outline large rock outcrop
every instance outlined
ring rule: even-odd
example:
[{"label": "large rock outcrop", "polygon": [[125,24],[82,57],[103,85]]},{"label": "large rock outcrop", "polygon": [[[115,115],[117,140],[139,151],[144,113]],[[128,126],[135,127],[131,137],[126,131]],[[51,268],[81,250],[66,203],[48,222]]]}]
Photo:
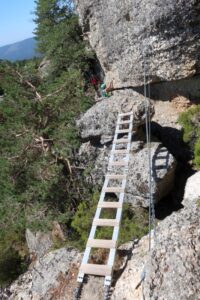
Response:
[{"label": "large rock outcrop", "polygon": [[46,233],[38,232],[35,234],[28,229],[26,229],[26,240],[29,251],[31,257],[41,257],[48,252],[51,247],[53,247],[53,241],[50,235],[51,234]]},{"label": "large rock outcrop", "polygon": [[145,0],[141,1],[135,0],[126,0],[122,1],[114,0],[76,0],[77,11],[79,13],[84,32],[88,36],[91,46],[95,51],[108,80],[114,79],[116,87],[138,86],[143,84],[143,55],[142,53],[148,45],[148,56],[150,76],[150,81],[169,81],[189,77],[195,74],[199,73],[200,27],[199,17],[200,5],[199,0],[182,0],[178,1],[170,0],[167,1],[163,0]]},{"label": "large rock outcrop", "polygon": [[[141,239],[137,247],[132,252],[132,256],[119,280],[117,281],[114,292],[111,298],[113,300],[119,300],[123,299],[130,300],[139,300],[144,298],[146,300],[192,300],[199,300],[200,296],[199,292],[200,288],[200,283],[199,279],[200,273],[200,262],[199,258],[200,254],[200,214],[199,191],[193,190],[192,195],[192,207],[187,205],[184,209],[171,215],[158,225],[156,233],[157,237],[156,242],[151,253],[148,253],[148,244],[146,238]],[[184,199],[186,200],[190,194],[191,188],[196,185],[196,180],[199,175],[198,173],[188,179]],[[143,282],[140,282],[141,276],[145,269],[145,278]],[[143,283],[143,287],[139,283]]]},{"label": "large rock outcrop", "polygon": [[[112,141],[116,125],[117,117],[118,113],[128,112],[132,110],[134,114],[133,123],[133,130],[137,130],[139,126],[145,123],[145,116],[146,102],[145,98],[141,95],[131,90],[126,90],[122,91],[116,91],[110,98],[106,98],[92,106],[77,122],[80,132],[82,138],[86,140],[95,139],[99,138],[101,145]],[[151,103],[151,117],[154,113],[154,108]]]},{"label": "large rock outcrop", "polygon": [[141,300],[142,298],[142,279],[144,275],[145,267],[145,265],[148,259],[149,254],[148,249],[149,243],[148,236],[145,236],[140,240],[138,244],[134,246],[132,250],[131,257],[128,261],[127,259],[126,267],[124,271],[121,276],[116,283],[113,294],[112,293],[111,300],[123,300],[121,299],[130,300]]},{"label": "large rock outcrop", "polygon": [[[149,187],[148,162],[148,150],[144,140],[136,134],[133,136],[132,149],[130,154],[129,167],[127,181],[125,201],[130,203],[134,206],[144,207],[148,207],[149,203],[148,194]],[[173,187],[176,165],[176,160],[162,144],[158,142],[153,142],[151,145],[152,173],[152,190],[154,201],[157,202],[169,193]],[[88,182],[96,186],[102,186],[105,174],[107,173],[107,170],[111,146],[100,148],[92,146],[89,141],[81,146],[80,151],[80,156],[82,157],[83,165],[85,168],[85,174]],[[111,186],[119,185],[119,182],[113,181]],[[112,171],[116,172],[116,168]],[[119,157],[118,159],[123,159]]]},{"label": "large rock outcrop", "polygon": [[[2,300],[39,300],[43,299],[48,300],[61,300],[59,299],[71,300],[72,298],[73,290],[72,281],[76,279],[78,269],[77,264],[80,260],[80,256],[77,251],[71,248],[62,248],[57,250],[49,252],[41,257],[31,264],[28,271],[22,275],[7,289],[3,293],[5,296],[0,295]],[[66,288],[68,292],[68,297],[64,293]]]},{"label": "large rock outcrop", "polygon": [[154,299],[165,300],[191,300],[189,299],[199,300],[200,296],[199,292],[200,288],[200,283],[199,279],[200,275],[200,262],[199,258],[200,252],[200,208],[196,207],[195,209],[184,209],[178,213],[174,213],[160,224],[157,235],[157,243],[152,254],[152,256],[146,267],[146,278],[144,284],[144,292],[146,300]]},{"label": "large rock outcrop", "polygon": [[189,208],[196,207],[198,204],[200,207],[200,171],[199,171],[189,178],[187,182],[185,187],[185,191],[184,198],[182,203],[184,206],[185,207]]}]

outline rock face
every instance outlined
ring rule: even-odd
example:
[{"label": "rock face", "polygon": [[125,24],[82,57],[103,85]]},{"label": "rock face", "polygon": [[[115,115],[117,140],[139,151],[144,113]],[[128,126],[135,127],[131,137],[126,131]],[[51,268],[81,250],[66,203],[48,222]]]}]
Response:
[{"label": "rock face", "polygon": [[143,56],[142,52],[147,53],[148,57],[147,61],[150,74],[150,79],[152,82],[168,80],[169,81],[189,77],[195,74],[199,73],[200,26],[199,17],[200,4],[198,0],[183,0],[177,1],[171,0],[167,1],[147,0],[140,1],[136,0],[133,1],[129,0],[120,1],[114,0],[76,0],[76,5],[84,32],[88,36],[91,46],[95,51],[108,80],[114,79],[114,83],[116,87],[138,86],[143,84]]},{"label": "rock face", "polygon": [[[80,257],[77,251],[71,248],[61,248],[61,249],[50,252],[46,254],[39,259],[35,261],[27,272],[19,277],[10,287],[8,291],[9,297],[4,299],[15,300],[38,300],[42,299],[49,300],[51,299],[58,300],[62,299],[62,293],[69,280],[70,270],[75,263],[76,265]],[[70,279],[73,279],[74,275],[71,273]],[[69,298],[63,298],[64,299],[70,300],[70,295]],[[68,287],[68,295],[70,289]]]},{"label": "rock face", "polygon": [[[144,141],[138,139],[137,135],[133,136],[132,149],[130,156],[125,201],[130,203],[134,206],[144,207],[148,207],[149,203],[148,194],[149,185],[148,184],[148,151]],[[157,202],[169,193],[173,186],[176,166],[176,160],[162,144],[158,142],[151,143],[152,171],[152,190],[154,201]],[[89,142],[82,145],[80,153],[88,167],[86,176],[88,181],[92,184],[102,186],[107,169],[111,147],[97,148],[93,146]],[[119,183],[113,181],[111,185],[119,185]]]},{"label": "rock face", "polygon": [[174,299],[181,300],[188,300],[190,299],[199,300],[200,296],[199,292],[200,288],[200,283],[199,279],[200,273],[200,262],[199,258],[200,252],[200,210],[198,206],[194,209],[184,209],[179,213],[175,213],[162,222],[158,229],[158,236],[157,243],[152,254],[151,261],[148,262],[146,269],[146,278],[144,284],[144,289],[145,299],[174,300]]},{"label": "rock face", "polygon": [[185,187],[185,191],[184,198],[182,203],[185,207],[189,208],[198,206],[199,205],[200,207],[200,172],[198,172],[196,173],[188,179],[188,180]]},{"label": "rock face", "polygon": [[[193,203],[192,208],[188,205],[179,212],[174,213],[158,225],[157,230],[157,238],[151,254],[148,254],[148,237],[141,239],[138,245],[132,252],[132,256],[126,268],[116,284],[114,292],[111,298],[113,300],[123,299],[130,300],[139,300],[144,298],[146,300],[192,300],[200,300],[200,283],[199,279],[200,273],[200,262],[199,258],[200,254],[200,203],[198,202],[199,196],[198,192],[193,191],[192,195]],[[188,179],[184,199],[190,199],[190,195],[189,189],[196,185],[199,173],[197,173]],[[141,275],[145,267],[145,278],[143,282],[143,290],[140,284]]]},{"label": "rock face", "polygon": [[30,255],[37,255],[35,256],[40,257],[42,256],[53,246],[53,242],[49,234],[45,233],[37,232],[36,234],[32,233],[28,228],[26,231],[26,240]]},{"label": "rock face", "polygon": [[32,259],[39,258],[46,254],[53,246],[55,241],[59,241],[63,242],[65,241],[65,237],[63,232],[58,222],[54,221],[53,222],[53,227],[52,232],[46,233],[40,232],[36,232],[35,234],[28,229],[26,229],[26,234],[25,234],[27,245],[29,250],[30,258]]},{"label": "rock face", "polygon": [[[119,112],[128,112],[132,110],[134,114],[133,125],[135,130],[141,125],[145,123],[145,104],[146,106],[145,98],[141,95],[137,93],[130,90],[123,91],[115,91],[113,97],[107,98],[96,104],[83,115],[81,119],[77,122],[80,132],[82,138],[87,140],[92,139],[99,138],[101,145],[112,141],[116,125],[117,116]],[[154,113],[154,108],[151,104],[151,115],[155,114]]]},{"label": "rock face", "polygon": [[48,77],[49,73],[50,73],[51,69],[52,66],[51,61],[46,58],[43,58],[43,59],[40,64],[38,69],[39,73],[39,74],[41,77],[43,79],[47,77]]},{"label": "rock face", "polygon": [[[151,144],[152,171],[152,192],[154,201],[157,202],[169,193],[173,187],[176,166],[176,162],[174,158],[164,146],[161,143],[155,142]],[[126,201],[130,203],[135,206],[149,207],[148,193],[149,189],[148,180],[148,149],[144,144],[144,148],[140,149],[138,152],[134,153],[130,156],[130,161],[129,168],[127,185],[126,190]]]},{"label": "rock face", "polygon": [[124,299],[129,300],[141,300],[142,298],[142,292],[141,279],[143,275],[146,262],[148,258],[148,237],[146,236],[139,241],[138,245],[133,248],[131,255],[131,259],[127,261],[126,268],[117,282],[115,286],[114,291],[111,297],[111,300],[120,300]]}]

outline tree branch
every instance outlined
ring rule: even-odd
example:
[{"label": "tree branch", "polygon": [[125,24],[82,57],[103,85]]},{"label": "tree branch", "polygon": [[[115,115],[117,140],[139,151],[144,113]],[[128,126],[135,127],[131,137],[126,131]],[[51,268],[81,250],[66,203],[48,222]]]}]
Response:
[{"label": "tree branch", "polygon": [[16,73],[19,77],[21,81],[25,83],[35,92],[36,96],[36,97],[40,102],[42,101],[42,97],[39,92],[38,92],[36,88],[32,83],[27,80],[23,78],[22,74],[20,74],[17,70]]}]

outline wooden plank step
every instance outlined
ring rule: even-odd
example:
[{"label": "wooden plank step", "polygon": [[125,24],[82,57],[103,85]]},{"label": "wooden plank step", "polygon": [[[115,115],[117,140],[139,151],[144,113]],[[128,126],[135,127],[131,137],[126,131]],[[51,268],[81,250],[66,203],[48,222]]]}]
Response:
[{"label": "wooden plank step", "polygon": [[117,115],[120,117],[129,116],[133,115],[133,112],[128,112],[126,113],[121,113]]},{"label": "wooden plank step", "polygon": [[120,174],[122,175],[118,174],[107,174],[106,177],[108,179],[126,179],[127,175],[125,174]]},{"label": "wooden plank step", "polygon": [[131,133],[131,130],[129,129],[120,129],[116,131],[116,134]]},{"label": "wooden plank step", "polygon": [[130,143],[131,142],[129,138],[125,139],[123,139],[113,140],[113,144],[126,143]]},{"label": "wooden plank step", "polygon": [[96,226],[110,226],[112,227],[119,226],[120,223],[119,220],[113,219],[94,219],[93,221],[93,225]]},{"label": "wooden plank step", "polygon": [[127,161],[123,160],[125,161],[111,161],[109,164],[109,166],[127,166],[128,165],[128,161],[126,160]]},{"label": "wooden plank step", "polygon": [[88,239],[87,245],[86,247],[96,248],[100,248],[111,249],[116,248],[117,244],[117,242],[113,240],[109,240],[97,239]]},{"label": "wooden plank step", "polygon": [[111,153],[114,154],[128,154],[130,151],[126,149],[120,149],[118,150],[112,150]]},{"label": "wooden plank step", "polygon": [[131,120],[127,120],[121,121],[121,120],[117,122],[117,125],[120,125],[129,124],[133,122]]},{"label": "wooden plank step", "polygon": [[89,264],[81,264],[80,268],[80,272],[85,274],[101,276],[111,276],[112,272],[112,267],[108,265]]},{"label": "wooden plank step", "polygon": [[120,187],[107,187],[103,189],[103,192],[112,193],[123,193],[124,192],[124,188]]},{"label": "wooden plank step", "polygon": [[123,204],[119,202],[114,201],[114,202],[103,201],[98,203],[98,208],[115,208],[119,209],[117,208],[122,208],[123,206]]}]

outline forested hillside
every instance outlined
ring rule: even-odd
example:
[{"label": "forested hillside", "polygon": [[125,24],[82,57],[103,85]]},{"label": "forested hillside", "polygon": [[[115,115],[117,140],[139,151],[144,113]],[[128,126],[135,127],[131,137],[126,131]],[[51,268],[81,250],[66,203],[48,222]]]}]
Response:
[{"label": "forested hillside", "polygon": [[19,60],[30,59],[36,57],[40,57],[39,53],[35,51],[36,46],[36,42],[34,38],[29,38],[18,42],[0,47],[0,59],[5,60],[14,61],[12,62]]},{"label": "forested hillside", "polygon": [[[0,183],[0,285],[13,279],[26,265],[24,260],[27,254],[25,243],[25,231],[27,227],[35,231],[51,229],[52,221],[56,220],[63,224],[66,234],[69,228],[79,202],[93,192],[84,181],[83,171],[77,167],[77,152],[79,145],[79,139],[75,125],[75,120],[79,114],[89,108],[92,104],[91,97],[93,93],[88,86],[84,78],[84,74],[94,59],[93,54],[87,50],[82,38],[77,16],[73,13],[70,2],[66,7],[66,1],[50,0],[38,0],[36,11],[36,33],[40,51],[49,60],[51,66],[46,77],[42,78],[41,74],[38,70],[41,60],[37,59],[15,63],[1,61],[0,68],[0,89],[1,93],[0,112],[0,148],[1,153],[0,164],[1,168]],[[74,238],[72,233],[70,238]]]}]

